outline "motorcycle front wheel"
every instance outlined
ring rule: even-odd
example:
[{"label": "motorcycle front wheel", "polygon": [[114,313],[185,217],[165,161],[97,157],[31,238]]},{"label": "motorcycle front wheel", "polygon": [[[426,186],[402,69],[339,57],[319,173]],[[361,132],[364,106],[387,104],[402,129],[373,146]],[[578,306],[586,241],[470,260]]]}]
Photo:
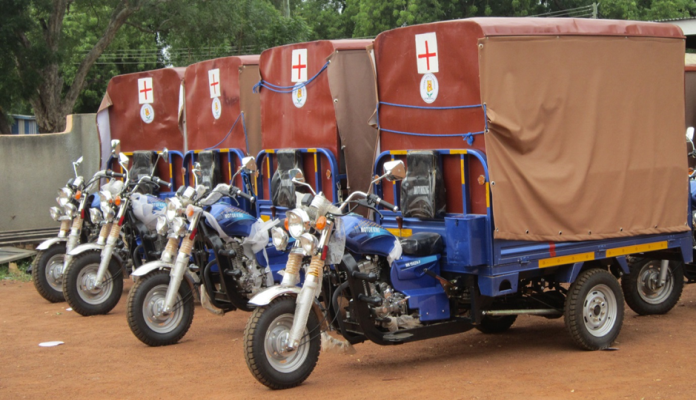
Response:
[{"label": "motorcycle front wheel", "polygon": [[42,297],[52,303],[65,301],[62,290],[63,266],[66,249],[65,243],[57,243],[43,251],[39,251],[33,261],[32,266],[32,280],[37,291]]},{"label": "motorcycle front wheel", "polygon": [[63,278],[63,293],[68,303],[74,311],[83,316],[100,315],[109,313],[118,303],[123,291],[123,283],[121,267],[117,261],[112,257],[101,285],[95,284],[101,258],[101,251],[87,251],[74,257],[66,269]]},{"label": "motorcycle front wheel", "polygon": [[244,334],[244,353],[248,368],[254,377],[262,384],[272,389],[285,389],[297,386],[307,379],[317,364],[321,345],[321,331],[318,318],[314,312],[310,312],[301,343],[294,351],[287,351],[287,342],[294,318],[295,308],[295,297],[280,297],[271,302],[268,306],[255,309],[248,322]]},{"label": "motorcycle front wheel", "polygon": [[159,270],[139,278],[129,293],[127,308],[127,318],[129,326],[134,335],[142,342],[152,347],[169,345],[177,343],[188,331],[192,323],[194,312],[193,292],[185,280],[181,282],[174,306],[170,313],[163,313],[167,289],[170,282],[169,270]]}]

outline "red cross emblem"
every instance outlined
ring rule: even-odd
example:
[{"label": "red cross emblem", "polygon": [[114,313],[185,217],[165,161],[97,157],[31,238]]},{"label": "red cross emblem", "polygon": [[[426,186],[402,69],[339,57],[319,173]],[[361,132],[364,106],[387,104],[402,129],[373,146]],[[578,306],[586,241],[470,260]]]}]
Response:
[{"label": "red cross emblem", "polygon": [[298,54],[298,64],[292,66],[292,69],[297,69],[298,76],[297,77],[298,80],[301,79],[301,70],[307,67],[307,65],[303,64],[302,63],[301,58],[301,54]]},{"label": "red cross emblem", "polygon": [[143,85],[143,89],[140,90],[140,93],[144,93],[145,99],[146,101],[147,99],[147,93],[148,91],[152,91],[152,88],[147,88],[147,81],[145,81]]},{"label": "red cross emblem", "polygon": [[220,82],[213,82],[209,85],[213,88],[214,91],[216,85],[220,84],[218,83]]},{"label": "red cross emblem", "polygon": [[427,69],[430,70],[430,57],[433,57],[437,55],[435,52],[430,53],[429,50],[428,46],[428,42],[426,39],[425,44],[425,53],[423,54],[419,54],[418,56],[419,60],[421,58],[426,58],[427,65]]}]

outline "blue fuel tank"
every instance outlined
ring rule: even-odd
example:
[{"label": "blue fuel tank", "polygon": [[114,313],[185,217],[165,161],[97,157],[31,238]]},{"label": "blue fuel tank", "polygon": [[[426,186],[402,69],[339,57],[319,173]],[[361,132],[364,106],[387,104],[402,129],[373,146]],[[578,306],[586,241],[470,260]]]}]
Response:
[{"label": "blue fuel tank", "polygon": [[393,249],[397,240],[395,236],[378,224],[354,213],[341,217],[346,236],[346,247],[351,253],[358,254],[364,254],[388,256]]},{"label": "blue fuel tank", "polygon": [[[211,206],[210,213],[215,219],[224,233],[231,237],[242,237],[249,236],[252,225],[256,222],[256,218],[239,208],[232,206],[225,202],[219,202]],[[206,219],[205,224],[211,228],[216,229]]]}]

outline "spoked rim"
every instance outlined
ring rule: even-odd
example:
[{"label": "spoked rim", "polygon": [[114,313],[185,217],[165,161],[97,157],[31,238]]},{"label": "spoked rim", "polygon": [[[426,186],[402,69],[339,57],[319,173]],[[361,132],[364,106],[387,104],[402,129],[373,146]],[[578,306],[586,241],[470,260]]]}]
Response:
[{"label": "spoked rim", "polygon": [[[264,343],[264,348],[267,360],[272,367],[276,370],[283,373],[289,373],[293,372],[302,366],[308,355],[310,345],[309,340],[303,340],[298,349],[290,352],[286,350],[294,318],[294,314],[282,314],[273,320],[266,332]],[[302,337],[307,337],[308,333],[305,326]]]},{"label": "spoked rim", "polygon": [[144,319],[147,326],[153,331],[157,333],[164,334],[171,332],[183,321],[184,312],[181,295],[177,293],[175,305],[170,313],[166,314],[163,313],[168,285],[161,284],[152,288],[146,295],[142,308]]},{"label": "spoked rim", "polygon": [[595,337],[603,337],[611,331],[616,322],[618,310],[616,297],[613,291],[606,285],[600,284],[591,288],[585,298],[583,305],[583,321],[588,332]]},{"label": "spoked rim", "polygon": [[49,285],[52,289],[57,291],[62,292],[62,281],[64,261],[64,254],[58,254],[49,258],[44,269],[46,280]]},{"label": "spoked rim", "polygon": [[668,268],[665,284],[660,287],[659,284],[660,270],[661,265],[660,261],[651,261],[644,265],[639,272],[637,281],[638,289],[638,293],[642,300],[650,304],[660,304],[666,300],[672,293],[674,286],[674,279],[671,268]]},{"label": "spoked rim", "polygon": [[100,286],[96,285],[96,279],[99,267],[99,263],[94,263],[86,266],[78,273],[77,280],[77,290],[78,294],[82,300],[91,305],[97,305],[101,304],[109,298],[113,290],[112,276],[108,268],[104,276],[104,281]]}]

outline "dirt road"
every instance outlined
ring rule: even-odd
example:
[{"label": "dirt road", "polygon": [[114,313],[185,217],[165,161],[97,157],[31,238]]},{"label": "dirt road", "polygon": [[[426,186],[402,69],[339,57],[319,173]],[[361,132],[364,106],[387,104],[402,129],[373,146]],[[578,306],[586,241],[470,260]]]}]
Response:
[{"label": "dirt road", "polygon": [[[248,371],[242,353],[242,336],[248,315],[238,311],[219,318],[197,306],[192,328],[181,343],[163,348],[149,348],[137,340],[129,330],[125,316],[125,300],[131,285],[128,280],[121,303],[108,315],[87,318],[66,310],[66,303],[49,304],[36,293],[32,283],[3,281],[0,285],[0,399],[261,399],[300,398],[317,400],[350,398],[391,399],[403,398],[486,399],[532,398],[537,399],[688,399],[696,397],[696,286],[687,286],[678,306],[667,316],[639,317],[628,309],[615,351],[586,352],[575,348],[566,332],[562,319],[548,320],[537,317],[521,317],[509,332],[499,335],[485,335],[476,331],[400,346],[382,347],[369,343],[356,346],[357,355],[322,353],[317,368],[304,385],[287,391],[273,392],[256,382]],[[62,340],[65,345],[40,349],[39,342]]]}]

